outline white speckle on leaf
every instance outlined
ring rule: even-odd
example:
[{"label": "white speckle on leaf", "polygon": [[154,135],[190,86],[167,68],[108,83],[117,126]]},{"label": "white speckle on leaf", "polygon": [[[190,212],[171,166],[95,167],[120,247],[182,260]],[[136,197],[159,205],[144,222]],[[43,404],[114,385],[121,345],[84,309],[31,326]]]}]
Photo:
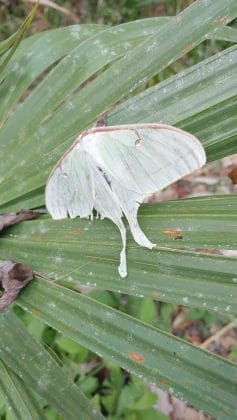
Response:
[{"label": "white speckle on leaf", "polygon": [[79,34],[81,28],[79,27],[81,26],[76,25],[78,26],[71,26],[70,29],[70,34],[74,39],[79,40],[81,38],[80,33]]},{"label": "white speckle on leaf", "polygon": [[48,387],[50,383],[50,381],[49,377],[45,376],[47,375],[41,375],[43,376],[39,378],[38,383],[39,387],[44,390],[46,390]]}]

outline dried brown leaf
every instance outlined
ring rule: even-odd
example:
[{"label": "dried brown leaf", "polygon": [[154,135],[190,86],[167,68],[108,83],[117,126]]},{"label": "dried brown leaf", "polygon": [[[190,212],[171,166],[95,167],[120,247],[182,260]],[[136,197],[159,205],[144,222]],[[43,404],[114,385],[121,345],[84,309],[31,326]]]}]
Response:
[{"label": "dried brown leaf", "polygon": [[231,180],[233,184],[237,184],[237,166],[235,166],[228,175],[228,176]]},{"label": "dried brown leaf", "polygon": [[39,212],[28,210],[24,210],[19,213],[12,213],[0,214],[0,231],[9,226],[13,225],[22,221],[34,219],[39,217],[42,213],[43,212]]},{"label": "dried brown leaf", "polygon": [[25,265],[21,263],[15,263],[11,261],[4,261],[0,260],[0,283],[4,291],[2,296],[0,299],[0,310],[3,310],[5,308],[15,300],[19,292],[22,288],[26,286],[26,284],[32,280],[34,275],[32,269]]}]

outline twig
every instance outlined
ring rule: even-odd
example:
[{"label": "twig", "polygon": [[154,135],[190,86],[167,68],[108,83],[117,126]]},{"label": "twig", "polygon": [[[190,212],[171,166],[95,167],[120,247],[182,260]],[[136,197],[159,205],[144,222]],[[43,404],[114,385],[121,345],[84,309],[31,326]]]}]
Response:
[{"label": "twig", "polygon": [[205,340],[199,347],[203,349],[207,349],[210,344],[214,341],[216,341],[229,330],[232,328],[237,327],[237,319],[235,319],[229,323],[223,327],[223,328],[219,330],[214,334]]}]

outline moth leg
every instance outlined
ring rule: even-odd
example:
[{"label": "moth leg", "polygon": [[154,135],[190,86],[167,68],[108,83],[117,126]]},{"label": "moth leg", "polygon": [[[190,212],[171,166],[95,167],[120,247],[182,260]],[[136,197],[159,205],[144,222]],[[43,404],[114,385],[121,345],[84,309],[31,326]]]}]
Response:
[{"label": "moth leg", "polygon": [[102,112],[104,113],[100,114],[97,120],[94,125],[94,127],[103,127],[107,126],[107,114],[106,112]]},{"label": "moth leg", "polygon": [[136,129],[133,129],[133,130],[137,136],[137,140],[135,142],[135,146],[136,148],[140,146],[141,146],[142,142],[142,139],[139,133]]}]

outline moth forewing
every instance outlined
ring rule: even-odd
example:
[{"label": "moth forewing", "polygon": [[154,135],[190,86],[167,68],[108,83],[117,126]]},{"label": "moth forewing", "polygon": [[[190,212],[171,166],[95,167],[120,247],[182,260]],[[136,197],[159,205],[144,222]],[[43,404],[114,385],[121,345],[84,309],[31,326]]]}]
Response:
[{"label": "moth forewing", "polygon": [[54,219],[59,219],[69,217],[73,218],[77,216],[86,217],[92,214],[95,198],[93,176],[90,157],[79,147],[77,141],[73,148],[68,151],[55,167],[50,176],[46,186],[46,207]]}]

